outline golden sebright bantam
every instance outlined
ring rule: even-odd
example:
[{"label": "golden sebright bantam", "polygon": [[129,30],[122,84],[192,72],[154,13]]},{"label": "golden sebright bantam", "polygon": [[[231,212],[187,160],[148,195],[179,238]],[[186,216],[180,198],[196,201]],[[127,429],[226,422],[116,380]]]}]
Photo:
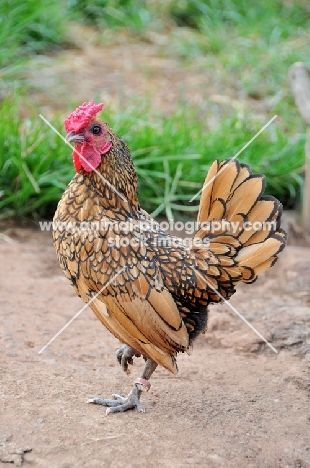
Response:
[{"label": "golden sebright bantam", "polygon": [[144,370],[127,397],[113,395],[113,399],[92,398],[90,402],[109,407],[107,413],[121,412],[135,408],[143,412],[140,402],[141,391],[150,389],[149,380],[158,364],[177,374],[176,356],[180,352],[189,352],[196,337],[206,329],[208,305],[231,297],[238,282],[250,283],[274,264],[279,253],[285,246],[286,236],[280,225],[282,206],[275,198],[263,195],[265,184],[265,176],[252,174],[249,167],[234,160],[216,161],[211,166],[203,187],[198,216],[198,228],[190,243],[172,236],[165,231],[141,207],[137,195],[138,181],[129,150],[125,142],[105,123],[96,116],[104,105],[91,102],[78,107],[65,121],[68,142],[74,143],[73,160],[77,172],[63,194],[54,217],[54,242],[61,267],[77,293],[90,307],[102,323],[123,344],[116,353],[123,370],[127,372],[134,356],[142,355],[146,362]]}]

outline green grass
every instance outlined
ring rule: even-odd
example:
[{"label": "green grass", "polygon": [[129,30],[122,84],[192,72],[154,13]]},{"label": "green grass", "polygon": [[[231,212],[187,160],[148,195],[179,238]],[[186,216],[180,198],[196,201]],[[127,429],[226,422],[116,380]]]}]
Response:
[{"label": "green grass", "polygon": [[2,217],[11,216],[24,216],[51,215],[59,199],[59,195],[65,188],[70,177],[70,170],[68,162],[68,148],[61,145],[56,135],[44,128],[41,119],[35,117],[23,120],[20,119],[20,108],[25,107],[25,100],[13,99],[4,100],[1,105],[0,130],[0,211]]},{"label": "green grass", "polygon": [[29,0],[25,1],[17,0],[1,0],[0,5],[0,60],[1,76],[8,67],[13,68],[19,61],[32,54],[37,53],[57,45],[59,46],[65,42],[65,25],[66,17],[63,13],[64,1],[55,2],[52,0]]},{"label": "green grass", "polygon": [[[170,15],[176,22],[178,26],[187,26],[206,31],[210,28],[221,28],[225,25],[226,28],[243,28],[257,32],[268,39],[273,32],[274,37],[280,35],[287,38],[291,35],[291,28],[295,26],[305,26],[309,19],[310,9],[308,2],[304,0],[287,1],[279,0],[274,0],[271,2],[267,0],[262,0],[258,2],[254,0],[184,0],[182,1],[174,0],[169,1],[169,11]],[[277,34],[273,29],[278,28]]]},{"label": "green grass", "polygon": [[203,1],[195,0],[180,2],[174,1],[170,2],[170,15],[179,25],[188,26],[173,30],[170,36],[169,44],[165,48],[165,52],[174,55],[179,55],[190,62],[194,61],[200,63],[200,69],[213,70],[216,78],[231,89],[242,92],[255,99],[263,99],[270,96],[274,96],[286,87],[287,73],[289,66],[296,61],[309,61],[310,21],[310,4],[304,0],[297,0],[293,2],[282,0],[269,1],[215,0]]},{"label": "green grass", "polygon": [[[157,215],[166,215],[170,218],[177,213],[189,214],[197,209],[197,203],[189,203],[189,199],[201,188],[206,173],[212,161],[217,158],[221,159],[232,157],[261,127],[263,123],[249,115],[229,118],[213,129],[207,129],[197,110],[182,106],[170,117],[160,112],[151,112],[146,103],[140,105],[134,102],[121,112],[110,109],[105,110],[103,117],[129,144],[139,178],[139,194],[143,207]],[[18,99],[9,99],[1,104],[0,131],[0,211],[2,217],[13,216],[51,217],[67,184],[74,174],[70,148],[40,119],[34,115],[31,119],[20,120],[19,108],[23,105]],[[286,206],[291,206],[300,191],[302,184],[301,172],[304,158],[304,139],[300,134],[290,138],[283,132],[278,122],[271,125],[240,155],[239,160],[249,164],[255,172],[264,173],[267,178],[267,192],[280,198]],[[53,122],[54,126],[64,134],[62,119],[66,117],[66,113]]]},{"label": "green grass", "polygon": [[19,0],[0,0],[0,101],[9,94],[12,90],[23,89],[27,80],[27,68],[31,62],[31,57],[37,54],[53,50],[60,50],[60,47],[68,43],[66,36],[66,22],[68,18],[64,10],[64,0],[56,2],[52,0],[29,0],[25,1]]},{"label": "green grass", "polygon": [[107,27],[112,28],[125,28],[136,33],[143,33],[147,27],[156,22],[156,15],[159,11],[155,8],[149,8],[147,0],[94,0],[90,2],[87,0],[68,0],[68,6],[69,8],[68,13],[73,18],[84,22],[89,25],[101,28]]}]

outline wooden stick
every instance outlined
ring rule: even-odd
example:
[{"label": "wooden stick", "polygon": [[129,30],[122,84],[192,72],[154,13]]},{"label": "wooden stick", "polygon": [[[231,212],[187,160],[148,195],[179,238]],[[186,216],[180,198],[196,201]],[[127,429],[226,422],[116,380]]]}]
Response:
[{"label": "wooden stick", "polygon": [[303,217],[304,227],[307,233],[310,234],[310,125],[307,128],[307,134],[305,150],[306,155],[305,166],[305,183],[304,190],[303,211]]},{"label": "wooden stick", "polygon": [[303,62],[296,62],[290,67],[289,74],[289,79],[291,88],[295,102],[303,120],[304,120],[307,126],[307,132],[305,152],[305,175],[303,201],[303,223],[305,231],[310,235],[310,72]]}]

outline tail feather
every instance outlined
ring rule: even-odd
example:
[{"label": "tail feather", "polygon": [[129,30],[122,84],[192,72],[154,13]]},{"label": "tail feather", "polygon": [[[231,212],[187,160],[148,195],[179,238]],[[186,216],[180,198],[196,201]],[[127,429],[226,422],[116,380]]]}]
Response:
[{"label": "tail feather", "polygon": [[221,164],[219,166],[218,174],[214,180],[212,191],[212,203],[214,203],[216,199],[223,199],[225,202],[233,191],[233,187],[239,175],[240,170],[240,166],[238,162],[238,164],[230,164],[226,167]]},{"label": "tail feather", "polygon": [[224,200],[219,198],[213,201],[210,211],[209,216],[210,221],[211,220],[215,220],[222,219],[225,215],[226,206]]},{"label": "tail feather", "polygon": [[[263,196],[265,188],[265,176],[258,174],[253,174],[249,167],[234,160],[225,160],[220,163],[216,160],[212,165],[206,178],[202,194],[198,216],[198,223],[208,223],[208,228],[200,229],[194,237],[199,238],[209,237],[210,249],[213,254],[218,257],[218,265],[221,271],[219,281],[227,277],[235,283],[242,281],[247,283],[255,281],[258,275],[270,268],[276,261],[279,253],[283,250],[286,243],[286,233],[280,229],[282,210],[282,204],[272,196]],[[217,229],[214,233],[215,224]]]},{"label": "tail feather", "polygon": [[208,172],[203,188],[202,196],[201,198],[198,216],[198,222],[202,223],[203,222],[208,220],[209,216],[210,208],[212,200],[212,191],[214,182],[219,169],[219,162],[216,160],[211,166]]},{"label": "tail feather", "polygon": [[[252,172],[248,165],[242,164],[241,165],[240,163],[239,168],[240,166],[238,176],[232,188],[232,192],[244,181],[249,178],[252,174]],[[223,161],[223,168],[225,165],[226,161]]]},{"label": "tail feather", "polygon": [[[258,275],[264,272],[272,266],[274,265],[278,258],[279,253],[283,250],[286,244],[286,233],[278,231],[262,242],[247,246],[242,249],[236,258],[239,267],[241,267],[242,275],[242,279],[241,281],[249,283],[254,282],[257,278]],[[251,270],[253,273],[252,277],[247,279],[244,275],[244,267]]]},{"label": "tail feather", "polygon": [[255,205],[260,198],[265,188],[265,180],[262,176],[258,175],[251,176],[240,184],[226,201],[227,207],[226,218],[227,216],[228,221],[231,217],[240,213],[248,214]]},{"label": "tail feather", "polygon": [[[255,226],[264,225],[264,231],[267,235],[272,230],[271,229],[274,224],[272,221],[276,215],[277,218],[279,211],[279,201],[272,197],[262,197],[256,204],[251,211],[248,220],[248,224],[249,228],[241,233],[238,238],[246,246],[248,242],[253,243],[253,236],[254,236],[263,230],[262,229],[256,230]],[[262,241],[266,239],[262,239]]]},{"label": "tail feather", "polygon": [[279,252],[282,245],[282,240],[275,236],[269,238],[262,243],[254,244],[248,246],[241,249],[236,258],[239,266],[245,266],[253,268],[264,262]]}]

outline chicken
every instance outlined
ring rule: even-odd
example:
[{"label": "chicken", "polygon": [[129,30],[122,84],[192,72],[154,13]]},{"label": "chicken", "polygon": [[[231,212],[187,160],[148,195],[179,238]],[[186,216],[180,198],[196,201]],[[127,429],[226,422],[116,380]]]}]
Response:
[{"label": "chicken", "polygon": [[135,382],[132,390],[126,398],[115,394],[112,399],[93,398],[88,402],[108,406],[107,413],[121,412],[131,409],[143,410],[140,401],[141,393],[150,389],[149,379],[159,364],[176,375],[177,371],[176,355],[180,352],[190,353],[194,339],[206,329],[209,304],[229,299],[235,291],[237,282],[253,283],[258,275],[273,265],[286,242],[286,234],[280,227],[282,207],[279,201],[270,196],[264,196],[265,178],[261,175],[253,175],[249,167],[234,160],[216,161],[212,164],[204,184],[199,208],[197,229],[190,243],[169,234],[140,207],[137,192],[137,177],[127,144],[96,116],[103,106],[92,101],[75,110],[65,121],[68,142],[74,143],[73,159],[76,172],[60,200],[54,218],[54,244],[61,267],[77,293],[90,307],[104,326],[123,343],[116,354],[122,369],[127,373],[134,356],[142,356],[146,362],[142,374]]}]

